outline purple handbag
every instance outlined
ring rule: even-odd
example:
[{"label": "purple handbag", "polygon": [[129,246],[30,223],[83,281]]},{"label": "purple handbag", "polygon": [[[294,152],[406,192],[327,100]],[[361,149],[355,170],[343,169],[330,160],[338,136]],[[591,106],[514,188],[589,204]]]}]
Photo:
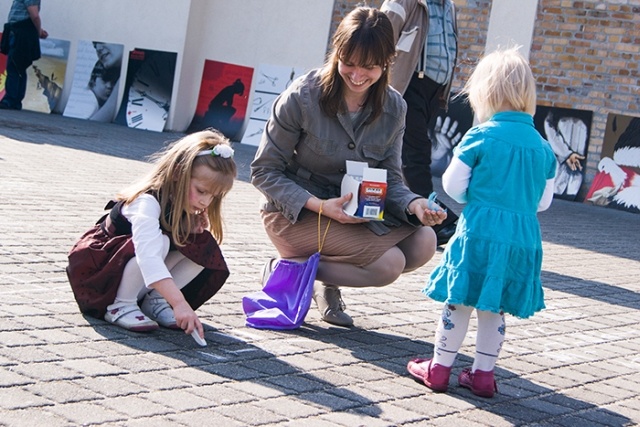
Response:
[{"label": "purple handbag", "polygon": [[243,309],[247,317],[246,322],[247,326],[265,329],[295,329],[301,325],[310,307],[313,289],[320,253],[316,252],[306,261],[302,263],[284,259],[277,261],[274,268],[261,291],[247,295],[243,297]]},{"label": "purple handbag", "polygon": [[321,206],[318,219],[318,229],[319,251],[312,255],[304,262],[296,262],[291,260],[281,259],[276,263],[264,286],[261,291],[244,296],[242,300],[243,308],[246,315],[246,325],[257,329],[294,329],[299,327],[303,322],[311,304],[314,284],[322,246],[326,237],[331,220],[327,225],[324,235],[320,240],[320,222],[322,210]]}]

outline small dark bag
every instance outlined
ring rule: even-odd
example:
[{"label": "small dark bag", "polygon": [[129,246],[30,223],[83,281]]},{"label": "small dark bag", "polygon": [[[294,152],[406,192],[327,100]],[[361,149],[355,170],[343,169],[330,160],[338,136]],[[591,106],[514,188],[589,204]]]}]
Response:
[{"label": "small dark bag", "polygon": [[5,23],[3,29],[2,37],[0,41],[0,53],[7,55],[8,55],[10,46],[10,35],[11,27],[9,23]]}]

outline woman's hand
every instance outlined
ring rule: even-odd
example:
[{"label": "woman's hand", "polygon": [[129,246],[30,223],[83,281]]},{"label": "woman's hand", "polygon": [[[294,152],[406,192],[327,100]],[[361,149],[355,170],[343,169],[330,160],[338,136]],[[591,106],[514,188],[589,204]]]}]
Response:
[{"label": "woman's hand", "polygon": [[447,218],[447,214],[445,210],[441,209],[435,210],[429,209],[427,199],[423,198],[419,198],[412,201],[409,205],[408,210],[412,213],[417,216],[421,223],[426,226],[434,226],[440,224]]},{"label": "woman's hand", "polygon": [[341,197],[324,200],[322,204],[322,215],[335,220],[343,224],[368,222],[368,219],[356,218],[350,216],[345,213],[342,207],[351,200],[354,194],[350,193]]}]

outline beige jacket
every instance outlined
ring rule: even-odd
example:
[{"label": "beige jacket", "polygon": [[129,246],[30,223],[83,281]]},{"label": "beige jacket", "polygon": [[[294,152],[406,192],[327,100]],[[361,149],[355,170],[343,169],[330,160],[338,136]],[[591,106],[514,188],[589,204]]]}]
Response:
[{"label": "beige jacket", "polygon": [[[429,15],[426,0],[385,0],[380,9],[388,16],[393,26],[396,45],[396,57],[391,70],[391,85],[402,94],[405,92],[419,61],[425,43],[429,25]],[[446,108],[453,79],[453,73],[452,78],[447,84],[440,100],[440,106]],[[449,0],[444,0],[451,3],[453,15],[454,30],[457,38],[457,30],[455,5]]]}]

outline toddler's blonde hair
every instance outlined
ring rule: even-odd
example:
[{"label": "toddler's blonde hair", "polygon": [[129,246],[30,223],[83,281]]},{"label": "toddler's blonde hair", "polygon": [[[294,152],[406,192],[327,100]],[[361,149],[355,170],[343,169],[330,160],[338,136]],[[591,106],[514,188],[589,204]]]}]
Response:
[{"label": "toddler's blonde hair", "polygon": [[477,65],[463,89],[461,94],[466,94],[470,103],[480,122],[488,120],[496,113],[502,111],[516,111],[525,112],[534,115],[536,107],[536,84],[527,60],[518,52],[518,47],[499,49],[483,57]]}]

